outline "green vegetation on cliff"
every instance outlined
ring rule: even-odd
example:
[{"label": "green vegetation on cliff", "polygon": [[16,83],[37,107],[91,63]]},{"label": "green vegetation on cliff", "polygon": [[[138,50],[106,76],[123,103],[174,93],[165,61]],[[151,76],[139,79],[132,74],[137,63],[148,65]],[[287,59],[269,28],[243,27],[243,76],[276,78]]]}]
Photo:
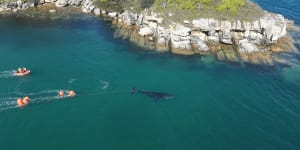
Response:
[{"label": "green vegetation on cliff", "polygon": [[263,10],[260,7],[249,0],[97,0],[100,7],[105,9],[118,11],[125,10],[129,10],[139,12],[144,9],[152,9],[166,19],[168,19],[171,21],[175,21],[190,20],[201,17],[212,17],[218,19],[230,19],[251,20],[255,19],[259,17],[263,14]]},{"label": "green vegetation on cliff", "polygon": [[126,2],[126,0],[97,0],[95,4],[99,6],[98,7],[105,9],[107,11],[111,11],[122,12],[124,9],[124,5]]},{"label": "green vegetation on cliff", "polygon": [[159,4],[165,8],[166,8],[167,5],[173,5],[171,4],[178,6],[178,9],[193,9],[193,10],[197,9],[201,9],[201,7],[210,7],[211,9],[215,9],[222,13],[227,12],[231,12],[229,13],[235,14],[238,12],[240,7],[244,7],[246,4],[246,0],[157,0]]},{"label": "green vegetation on cliff", "polygon": [[259,6],[248,0],[156,0],[152,7],[166,17],[170,18],[173,21],[190,20],[201,17],[212,17],[218,19],[233,19],[248,20],[252,20],[257,18],[263,14],[263,10]]}]

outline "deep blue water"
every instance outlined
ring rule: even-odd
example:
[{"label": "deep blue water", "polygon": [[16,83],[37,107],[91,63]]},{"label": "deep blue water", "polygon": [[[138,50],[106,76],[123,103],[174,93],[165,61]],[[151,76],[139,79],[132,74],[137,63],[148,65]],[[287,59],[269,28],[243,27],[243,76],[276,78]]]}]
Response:
[{"label": "deep blue water", "polygon": [[277,1],[269,0],[252,0],[255,2],[259,4],[263,9],[273,12],[282,14],[287,18],[293,20],[294,20],[297,25],[300,25],[300,16],[299,18],[300,12],[300,1],[298,0],[275,0]]},{"label": "deep blue water", "polygon": [[[300,67],[296,64],[289,68],[275,68],[233,64],[215,61],[213,57],[184,57],[144,50],[124,40],[112,38],[114,31],[109,22],[92,16],[80,15],[69,19],[61,20],[30,20],[22,18],[8,17],[0,17],[0,149],[8,150],[19,149],[29,150],[52,149],[145,149],[170,150],[229,149],[300,149]],[[132,86],[147,90],[165,92],[172,94],[176,97],[170,100],[156,100],[140,94],[134,95],[129,93]],[[11,71],[20,66],[25,66],[33,70],[30,76],[23,78],[17,78],[10,75]],[[59,89],[74,89],[78,94],[75,98],[60,99],[56,96]],[[32,103],[21,109],[16,107],[16,98],[27,95],[32,98]],[[280,10],[270,1],[259,1],[267,9],[274,12],[287,13],[284,9]],[[292,9],[300,3],[294,0],[294,5],[290,4]],[[290,15],[290,19],[297,20],[297,15]],[[294,36],[298,35],[295,31]]]}]

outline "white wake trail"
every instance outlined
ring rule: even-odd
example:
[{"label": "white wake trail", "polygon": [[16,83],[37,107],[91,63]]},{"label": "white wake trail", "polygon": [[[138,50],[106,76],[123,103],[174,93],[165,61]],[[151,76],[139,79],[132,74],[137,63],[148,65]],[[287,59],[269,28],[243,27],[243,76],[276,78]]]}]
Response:
[{"label": "white wake trail", "polygon": [[0,72],[0,78],[9,78],[14,76],[15,70],[11,70],[9,71],[4,71]]}]

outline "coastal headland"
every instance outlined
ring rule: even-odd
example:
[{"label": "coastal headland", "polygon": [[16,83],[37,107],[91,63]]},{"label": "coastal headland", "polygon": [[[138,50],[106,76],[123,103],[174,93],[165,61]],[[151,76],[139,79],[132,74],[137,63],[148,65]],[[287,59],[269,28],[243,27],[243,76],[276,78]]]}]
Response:
[{"label": "coastal headland", "polygon": [[[283,15],[267,12],[252,2],[247,0],[243,1],[244,3],[238,4],[239,8],[231,10],[229,6],[225,10],[217,10],[223,8],[218,6],[215,11],[212,6],[203,2],[196,8],[175,5],[164,1],[158,4],[165,4],[158,6],[166,9],[160,10],[157,6],[147,1],[144,6],[136,8],[131,5],[112,4],[105,1],[81,0],[48,0],[26,1],[19,0],[17,1],[0,1],[0,14],[5,15],[20,15],[37,18],[49,15],[60,15],[72,13],[85,13],[112,19],[112,24],[116,27],[115,36],[121,38],[127,39],[144,48],[164,52],[169,52],[181,55],[214,55],[217,59],[222,61],[239,62],[254,64],[273,65],[277,63],[281,63],[289,65],[289,60],[281,57],[282,53],[291,55],[299,53],[294,45],[294,41],[287,31],[294,28],[293,21],[285,19]],[[183,7],[179,10],[174,7]]]}]

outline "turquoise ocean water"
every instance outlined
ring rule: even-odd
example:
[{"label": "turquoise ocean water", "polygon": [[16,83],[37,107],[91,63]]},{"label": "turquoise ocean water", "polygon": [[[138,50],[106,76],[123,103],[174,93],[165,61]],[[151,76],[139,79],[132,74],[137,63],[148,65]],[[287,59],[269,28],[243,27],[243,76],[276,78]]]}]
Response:
[{"label": "turquoise ocean water", "polygon": [[[12,17],[0,17],[0,150],[7,150],[19,149],[28,150],[55,149],[93,149],[116,150],[122,149],[157,150],[241,149],[300,149],[300,68],[297,63],[290,68],[271,67],[261,67],[228,63],[215,61],[213,57],[184,57],[144,50],[124,40],[112,38],[114,31],[109,22],[90,16],[83,15],[63,20],[34,20]],[[130,90],[132,86],[148,90],[166,92],[174,95],[175,99],[157,101],[142,95],[131,95]],[[32,74],[28,77],[20,78],[12,77],[10,72],[20,66],[26,66],[32,70]],[[69,90],[74,89],[78,95],[73,98],[57,99],[56,92],[61,89]],[[32,97],[32,103],[23,109],[16,108],[16,98],[26,96]],[[260,1],[261,5],[272,11],[278,11],[268,0]],[[298,22],[296,15],[287,15]],[[293,6],[300,4],[295,0]],[[283,14],[288,12],[279,9]],[[294,32],[295,37],[300,36]]]}]

